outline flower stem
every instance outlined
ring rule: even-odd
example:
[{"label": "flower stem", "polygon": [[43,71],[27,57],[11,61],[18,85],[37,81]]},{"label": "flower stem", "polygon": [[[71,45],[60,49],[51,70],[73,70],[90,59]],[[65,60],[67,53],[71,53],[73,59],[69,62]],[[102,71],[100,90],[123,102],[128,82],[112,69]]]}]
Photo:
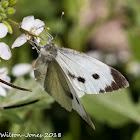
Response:
[{"label": "flower stem", "polygon": [[7,20],[19,27],[20,25],[20,24],[10,19]]},{"label": "flower stem", "polygon": [[30,89],[27,89],[19,87],[5,81],[1,79],[0,78],[0,82],[14,88],[25,91],[28,91],[32,92],[34,90]]},{"label": "flower stem", "polygon": [[5,110],[10,109],[17,108],[25,106],[32,104],[33,104],[42,100],[46,98],[48,96],[44,96],[40,98],[26,103],[15,105],[6,106],[0,107],[0,110]]}]

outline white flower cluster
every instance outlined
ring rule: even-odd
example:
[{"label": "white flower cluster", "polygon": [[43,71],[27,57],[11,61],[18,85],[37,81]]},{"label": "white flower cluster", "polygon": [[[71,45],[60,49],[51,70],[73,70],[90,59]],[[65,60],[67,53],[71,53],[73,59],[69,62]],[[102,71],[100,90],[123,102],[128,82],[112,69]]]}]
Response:
[{"label": "white flower cluster", "polygon": [[[37,38],[42,31],[43,31],[44,27],[44,22],[38,19],[34,19],[34,16],[28,16],[24,18],[23,18],[20,28],[26,32],[22,34],[15,40],[16,41],[12,44],[12,48],[19,47],[25,43],[29,40],[30,40],[30,34],[34,35],[36,38],[37,42],[40,42],[40,38]],[[11,57],[11,52],[8,45],[2,42],[0,42],[0,56],[2,59],[9,60]],[[0,24],[0,38],[4,38],[7,34],[8,32],[8,28],[5,24],[1,23]]]},{"label": "white flower cluster", "polygon": [[[0,57],[3,59],[7,60],[11,58],[11,52],[8,45],[3,42],[0,42]],[[7,76],[8,70],[5,68],[0,68],[0,79],[1,79],[7,82],[10,82],[10,78],[11,77]],[[5,24],[1,23],[0,24],[0,38],[4,38],[6,36],[8,32],[8,28]],[[8,89],[12,88],[2,83],[0,83],[0,96],[1,96],[5,97],[7,92],[7,88]]]},{"label": "white flower cluster", "polygon": [[[20,25],[21,30],[23,30],[23,33],[16,39],[12,45],[12,48],[19,47],[25,43],[29,40],[30,40],[32,34],[33,35],[35,39],[39,44],[40,40],[39,35],[43,30],[45,25],[44,22],[38,19],[34,19],[34,16],[28,16],[24,18],[23,19]],[[32,66],[30,64],[22,63],[24,64],[19,64],[15,66],[14,67],[12,71],[13,76],[17,77],[23,75],[27,74],[25,73],[30,73],[30,76],[34,78]],[[0,58],[4,59],[5,60],[9,60],[11,57],[12,55],[9,46],[3,42],[0,42]],[[1,79],[7,82],[10,82],[10,77],[7,76],[7,72],[8,73],[6,68],[0,68],[0,79]],[[8,28],[5,24],[1,23],[0,24],[0,38],[4,38],[7,34],[8,32]],[[8,89],[12,87],[10,87],[2,83],[0,83],[0,95],[5,97]]]},{"label": "white flower cluster", "polygon": [[[11,52],[8,45],[2,42],[0,42],[0,57],[3,59],[7,60],[11,58]],[[0,38],[2,38],[6,36],[8,32],[8,28],[5,24],[1,23],[0,24]]]}]

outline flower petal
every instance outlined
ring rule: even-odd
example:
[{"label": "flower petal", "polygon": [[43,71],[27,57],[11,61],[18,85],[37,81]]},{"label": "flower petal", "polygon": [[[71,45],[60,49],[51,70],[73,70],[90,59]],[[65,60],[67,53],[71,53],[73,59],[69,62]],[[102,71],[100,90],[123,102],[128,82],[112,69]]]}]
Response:
[{"label": "flower petal", "polygon": [[34,16],[28,16],[24,18],[23,17],[21,28],[25,30],[30,31],[34,26]]},{"label": "flower petal", "polygon": [[2,59],[9,60],[11,57],[11,52],[8,45],[2,42],[0,42],[0,56]]},{"label": "flower petal", "polygon": [[26,74],[31,71],[31,66],[32,68],[31,64],[25,63],[22,63],[15,65],[12,70],[12,74],[16,77],[18,77]]},{"label": "flower petal", "polygon": [[1,23],[0,24],[0,38],[2,38],[6,36],[8,32],[8,28],[5,24]]},{"label": "flower petal", "polygon": [[35,78],[33,69],[30,73],[30,77],[33,78]]},{"label": "flower petal", "polygon": [[7,75],[8,73],[8,69],[5,67],[1,68],[0,69],[0,77],[1,79],[1,75]]},{"label": "flower petal", "polygon": [[43,31],[45,24],[44,22],[39,19],[35,19],[34,22],[35,32],[33,33],[38,34],[39,34]]},{"label": "flower petal", "polygon": [[[5,80],[3,81],[10,82],[11,80],[11,79],[8,75],[7,77],[8,72],[7,68],[3,67],[4,68],[0,68],[0,79]],[[0,86],[8,89],[10,89],[12,88],[7,85],[0,82]]]},{"label": "flower petal", "polygon": [[[9,83],[11,80],[12,79],[8,76],[4,76],[6,77],[2,77],[1,79]],[[1,84],[0,82],[0,86],[6,89],[10,89],[13,88],[7,85],[2,83]]]},{"label": "flower petal", "polygon": [[[11,80],[12,79],[8,76],[7,75],[8,71],[7,68],[3,67],[4,68],[0,68],[0,79],[5,80],[3,81],[10,82]],[[5,84],[0,82],[0,90],[1,88],[0,92],[0,96],[2,94],[4,96],[5,96],[8,89],[11,89],[11,87]]]},{"label": "flower petal", "polygon": [[7,94],[6,89],[4,89],[4,88],[0,86],[0,96],[6,97],[6,92]]},{"label": "flower petal", "polygon": [[16,39],[12,45],[12,48],[19,47],[25,43],[27,42],[28,36],[29,35],[25,35],[23,34],[21,35]]}]

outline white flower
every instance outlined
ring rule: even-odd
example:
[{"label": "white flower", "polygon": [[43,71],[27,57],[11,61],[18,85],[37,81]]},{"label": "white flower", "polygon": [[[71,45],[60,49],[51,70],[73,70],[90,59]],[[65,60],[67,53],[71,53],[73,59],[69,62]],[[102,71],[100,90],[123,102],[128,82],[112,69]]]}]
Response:
[{"label": "white flower", "polygon": [[[7,82],[11,82],[9,81],[11,80],[9,76],[7,76],[8,72],[7,68],[0,68],[0,79],[1,79]],[[1,96],[5,97],[7,93],[8,89],[10,89],[12,88],[2,83],[0,83],[0,96]]]},{"label": "white flower", "polygon": [[8,32],[8,28],[5,24],[1,23],[0,24],[0,38],[2,38],[6,36]]},{"label": "white flower", "polygon": [[127,67],[127,71],[131,74],[136,77],[140,76],[140,63],[136,61],[133,61],[129,63]]},{"label": "white flower", "polygon": [[33,72],[32,65],[27,63],[19,63],[21,64],[17,64],[13,67],[12,72],[13,76],[17,77],[22,76],[28,73],[30,73],[30,77],[33,78],[34,78],[34,73]]},{"label": "white flower", "polygon": [[104,62],[108,64],[109,65],[113,66],[117,65],[118,62],[117,57],[114,53],[109,53],[105,55]]},{"label": "white flower", "polygon": [[[12,46],[12,48],[19,47],[25,43],[30,39],[30,34],[27,33],[30,33],[34,35],[39,36],[39,34],[43,31],[45,23],[44,25],[44,22],[38,19],[34,19],[34,16],[28,16],[26,17],[22,20],[21,27],[21,29],[25,30],[26,32],[27,30],[26,34],[21,34],[15,41]],[[37,38],[36,39],[37,41],[41,41]]]},{"label": "white flower", "polygon": [[11,52],[8,45],[2,42],[0,42],[0,57],[3,59],[7,60],[11,58]]}]

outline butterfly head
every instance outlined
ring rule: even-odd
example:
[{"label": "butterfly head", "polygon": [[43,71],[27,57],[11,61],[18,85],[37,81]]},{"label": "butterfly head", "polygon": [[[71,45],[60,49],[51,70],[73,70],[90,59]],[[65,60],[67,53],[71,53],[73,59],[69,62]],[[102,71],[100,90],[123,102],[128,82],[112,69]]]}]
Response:
[{"label": "butterfly head", "polygon": [[46,58],[51,59],[55,58],[57,55],[58,48],[57,47],[54,43],[47,42],[41,49],[40,51],[41,55],[45,56]]}]

